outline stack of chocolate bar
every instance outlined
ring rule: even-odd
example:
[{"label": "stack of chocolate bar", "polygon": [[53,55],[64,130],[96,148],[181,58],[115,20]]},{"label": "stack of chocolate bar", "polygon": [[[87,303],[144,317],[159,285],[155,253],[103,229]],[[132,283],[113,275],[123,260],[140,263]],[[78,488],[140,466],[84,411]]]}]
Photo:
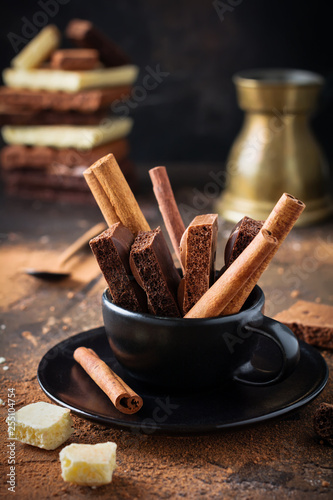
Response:
[{"label": "stack of chocolate bar", "polygon": [[83,176],[83,171],[100,157],[112,152],[118,159],[121,168],[129,184],[133,186],[135,179],[135,167],[129,159],[129,143],[128,139],[133,123],[132,118],[112,116],[112,108],[129,95],[133,84],[137,77],[138,69],[123,51],[89,21],[74,19],[67,26],[65,35],[76,48],[60,50],[61,34],[55,25],[46,26],[11,62],[11,66],[3,71],[4,86],[0,87],[0,122],[2,135],[5,145],[1,152],[2,180],[7,194],[36,199],[50,199],[66,201],[87,201],[93,199],[91,192]]}]

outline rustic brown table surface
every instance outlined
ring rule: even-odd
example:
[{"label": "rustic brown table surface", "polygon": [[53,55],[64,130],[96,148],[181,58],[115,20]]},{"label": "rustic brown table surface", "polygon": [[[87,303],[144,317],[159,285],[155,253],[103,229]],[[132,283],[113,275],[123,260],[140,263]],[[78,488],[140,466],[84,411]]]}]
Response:
[{"label": "rustic brown table surface", "polygon": [[[325,389],[314,401],[296,411],[272,420],[243,428],[204,434],[173,436],[146,433],[136,434],[115,427],[102,425],[73,415],[75,431],[68,442],[96,443],[110,440],[118,443],[117,458],[118,467],[111,484],[95,489],[71,485],[63,481],[60,474],[59,450],[47,451],[17,442],[15,446],[15,491],[19,499],[45,499],[59,496],[70,499],[90,498],[127,499],[183,498],[196,499],[245,499],[290,498],[294,499],[333,498],[333,449],[315,436],[312,424],[313,413],[321,401],[333,403],[333,385],[331,375]],[[37,367],[42,356],[58,342],[77,333],[102,325],[101,296],[105,283],[89,250],[83,252],[70,278],[57,283],[39,281],[23,272],[24,268],[49,263],[68,245],[86,229],[102,219],[98,207],[23,201],[5,200],[1,206],[1,285],[0,356],[6,359],[0,365],[1,391],[1,479],[0,497],[12,498],[6,482],[9,469],[5,419],[8,414],[7,388],[14,388],[16,409],[29,403],[49,400],[39,386],[36,375]],[[310,228],[294,228],[260,281],[266,296],[266,314],[273,315],[300,298],[333,305],[333,223],[329,221]],[[153,228],[162,222],[155,201],[149,189],[146,194],[138,195],[138,201]],[[192,188],[183,188],[176,191],[177,202],[184,202],[186,223],[191,217],[191,204],[196,194]],[[222,265],[224,242],[233,224],[220,221],[220,237],[218,265]],[[333,366],[333,353],[321,350],[330,370]],[[209,200],[202,211],[209,212],[211,208]]]}]

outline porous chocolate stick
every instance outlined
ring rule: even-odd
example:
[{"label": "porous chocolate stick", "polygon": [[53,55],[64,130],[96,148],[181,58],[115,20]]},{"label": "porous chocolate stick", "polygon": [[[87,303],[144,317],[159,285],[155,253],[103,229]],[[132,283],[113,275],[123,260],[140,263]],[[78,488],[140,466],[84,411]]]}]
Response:
[{"label": "porous chocolate stick", "polygon": [[257,221],[249,217],[245,216],[236,225],[231,232],[231,233],[225,247],[225,255],[224,253],[225,266],[228,267],[240,254],[253,239],[260,230],[263,225],[263,221]]},{"label": "porous chocolate stick", "polygon": [[182,236],[180,244],[180,249],[181,259],[184,271],[184,276],[178,289],[178,299],[179,305],[184,314],[189,311],[214,282],[215,264],[216,248],[217,244],[218,218],[217,214],[207,214],[198,216],[194,218]]},{"label": "porous chocolate stick", "polygon": [[220,316],[222,312],[239,291],[243,285],[253,274],[276,245],[277,241],[268,230],[262,229],[241,254],[222,275],[199,300],[185,316],[187,318],[204,318]]},{"label": "porous chocolate stick", "polygon": [[177,290],[180,280],[180,276],[174,265],[173,260],[160,227],[151,231],[139,232],[132,246],[130,254],[130,266],[134,276],[141,287],[145,290],[148,300],[148,311],[157,316],[174,317],[180,317],[180,313],[177,302]]},{"label": "porous chocolate stick", "polygon": [[268,255],[251,277],[244,285],[233,299],[221,313],[223,315],[233,314],[239,312],[245,301],[274,256],[280,246],[291,230],[297,220],[305,208],[305,204],[290,194],[284,193],[278,201],[263,225],[262,229],[270,231],[277,240],[277,244]]},{"label": "porous chocolate stick", "polygon": [[93,252],[109,288],[114,303],[119,306],[132,311],[141,312],[146,311],[146,297],[143,291],[132,277],[129,262],[129,258],[131,246],[134,240],[132,233],[120,223],[118,222],[91,240],[90,241],[90,246]]}]

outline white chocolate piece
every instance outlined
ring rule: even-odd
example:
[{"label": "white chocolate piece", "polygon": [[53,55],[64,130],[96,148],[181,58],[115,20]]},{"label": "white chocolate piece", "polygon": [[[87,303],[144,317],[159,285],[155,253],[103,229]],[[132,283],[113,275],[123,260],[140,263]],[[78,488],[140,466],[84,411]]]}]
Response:
[{"label": "white chocolate piece", "polygon": [[113,442],[106,442],[93,445],[87,444],[78,444],[74,443],[69,445],[62,449],[59,455],[61,464],[62,473],[62,477],[65,481],[81,485],[92,486],[100,486],[111,482],[113,473],[116,468],[116,451],[117,445]]},{"label": "white chocolate piece", "polygon": [[4,126],[1,130],[4,141],[9,144],[18,144],[30,146],[47,146],[57,148],[66,148],[89,149],[93,147],[123,138],[129,134],[133,125],[133,120],[130,118],[113,118],[104,120],[101,125],[91,126],[56,125],[34,126]]},{"label": "white chocolate piece", "polygon": [[12,59],[11,64],[14,68],[27,69],[35,68],[41,65],[45,61],[47,60],[51,53],[59,47],[61,40],[61,33],[55,25],[47,25]]},{"label": "white chocolate piece", "polygon": [[138,67],[134,65],[125,65],[113,68],[104,68],[85,71],[72,71],[49,69],[21,69],[7,68],[3,70],[3,78],[4,82],[8,87],[41,90],[75,92],[86,89],[94,89],[127,85],[132,85],[136,79],[138,74]]},{"label": "white chocolate piece", "polygon": [[69,438],[73,431],[70,410],[51,404],[44,402],[36,402],[28,405],[19,409],[15,414],[15,426],[13,439],[17,440],[30,445],[49,450],[54,450],[62,444]]}]

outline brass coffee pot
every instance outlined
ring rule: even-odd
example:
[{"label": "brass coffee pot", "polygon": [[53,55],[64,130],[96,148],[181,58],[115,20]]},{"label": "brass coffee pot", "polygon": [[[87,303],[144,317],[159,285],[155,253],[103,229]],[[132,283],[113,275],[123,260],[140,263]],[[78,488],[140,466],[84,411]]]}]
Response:
[{"label": "brass coffee pot", "polygon": [[217,205],[217,210],[226,220],[237,222],[245,215],[260,220],[265,220],[282,193],[287,192],[302,200],[307,207],[298,221],[298,225],[308,225],[324,219],[332,213],[332,203],[329,193],[329,171],[323,155],[309,127],[309,118],[316,105],[317,99],[324,81],[320,75],[308,71],[288,69],[259,69],[246,71],[234,75],[233,80],[235,84],[240,108],[246,112],[242,129],[232,145],[226,164],[226,185]]}]

